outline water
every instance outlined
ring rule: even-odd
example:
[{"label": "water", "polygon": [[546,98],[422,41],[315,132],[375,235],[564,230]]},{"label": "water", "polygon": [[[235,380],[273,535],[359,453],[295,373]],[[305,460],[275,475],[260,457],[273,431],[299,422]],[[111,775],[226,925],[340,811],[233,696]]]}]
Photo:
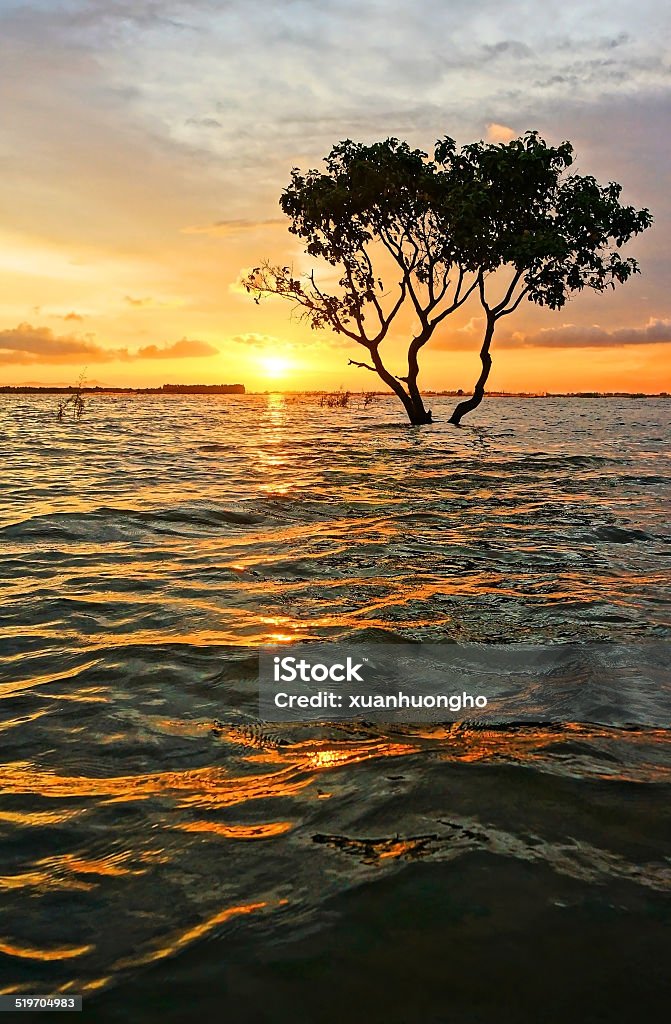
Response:
[{"label": "water", "polygon": [[[547,1020],[616,1021],[668,995],[671,747],[651,708],[649,724],[617,729],[578,721],[498,729],[345,724],[273,726],[281,742],[256,723],[257,647],[300,640],[639,643],[668,637],[668,403],[662,400],[489,400],[460,431],[446,425],[450,399],[434,399],[435,427],[407,429],[393,400],[331,411],[299,397],[95,397],[80,423],[55,421],[55,396],[1,398],[0,542],[2,553],[0,688],[0,992],[81,991],[99,1021],[175,1021],[233,1013],[236,1021],[528,1021]],[[626,723],[629,696],[612,693],[612,705]]]}]

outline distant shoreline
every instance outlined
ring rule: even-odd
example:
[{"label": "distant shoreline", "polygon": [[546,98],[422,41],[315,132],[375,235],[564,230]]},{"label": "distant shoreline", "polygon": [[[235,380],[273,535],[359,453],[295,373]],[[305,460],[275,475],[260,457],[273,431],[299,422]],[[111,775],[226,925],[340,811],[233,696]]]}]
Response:
[{"label": "distant shoreline", "polygon": [[[97,386],[93,387],[61,386],[0,386],[0,395],[67,395],[76,393],[90,395],[196,395],[200,396],[225,395],[262,395],[275,394],[315,396],[331,393],[324,389],[304,391],[281,390],[250,392],[241,383],[231,385],[166,385],[156,388],[141,388]],[[507,392],[491,391],[486,393],[488,398],[524,398],[533,399],[556,398],[669,398],[669,392],[648,393],[640,392]],[[458,397],[467,396],[472,392],[460,391],[428,391],[423,393],[428,397]],[[378,397],[392,397],[386,392],[371,392]]]},{"label": "distant shoreline", "polygon": [[146,395],[195,394],[204,395],[231,394],[242,395],[246,394],[246,387],[240,384],[224,385],[166,385],[156,388],[136,388],[104,386],[40,386],[34,385],[0,386],[0,394],[133,394]]}]

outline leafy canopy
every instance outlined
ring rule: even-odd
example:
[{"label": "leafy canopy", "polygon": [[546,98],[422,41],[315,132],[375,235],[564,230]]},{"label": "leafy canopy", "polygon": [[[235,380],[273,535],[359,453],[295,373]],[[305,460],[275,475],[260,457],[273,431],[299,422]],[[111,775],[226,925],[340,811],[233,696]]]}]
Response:
[{"label": "leafy canopy", "polygon": [[548,146],[536,132],[528,132],[522,137],[500,146],[477,142],[457,150],[453,139],[445,138],[435,148],[435,159],[451,182],[451,225],[456,251],[463,253],[470,267],[479,266],[485,273],[509,264],[517,272],[530,301],[559,310],[574,291],[590,288],[599,292],[625,281],[639,269],[635,259],[623,259],[618,250],[632,237],[652,225],[650,211],[619,204],[621,186],[611,181],[603,187],[593,177],[565,173],[573,161],[573,148],[567,141],[556,147]]},{"label": "leafy canopy", "polygon": [[[297,278],[291,268],[265,263],[255,268],[243,283],[257,298],[270,293],[293,299],[315,329],[329,326],[370,348],[378,346],[404,301],[409,298],[418,317],[423,344],[443,318],[460,306],[479,283],[484,304],[483,280],[501,267],[510,266],[520,287],[495,308],[500,316],[513,310],[522,298],[559,310],[573,292],[587,287],[600,292],[639,271],[635,259],[621,257],[620,246],[653,223],[649,211],[619,204],[620,186],[612,182],[602,187],[593,177],[567,173],[574,157],[570,142],[551,147],[535,132],[530,132],[505,144],[474,143],[459,150],[449,136],[437,143],[433,159],[393,137],[369,146],[347,140],[334,146],[325,160],[325,170],[291,171],[291,180],[279,201],[291,221],[289,231],[304,241],[306,254],[341,270],[337,291],[330,293],[318,286],[313,273]],[[384,246],[400,272],[399,291],[391,297],[374,265],[376,246]]]},{"label": "leafy canopy", "polygon": [[[300,280],[290,268],[265,264],[254,269],[244,283],[248,290],[258,296],[267,292],[292,298],[306,310],[312,327],[330,326],[365,345],[378,346],[406,297],[412,301],[424,330],[432,330],[446,314],[466,299],[476,282],[464,289],[465,264],[448,302],[450,270],[461,262],[451,229],[451,187],[449,174],[424,154],[393,138],[368,146],[347,140],[335,146],[325,160],[326,171],[292,169],[291,182],[280,198],[280,206],[291,220],[290,232],[304,240],[306,254],[342,270],[336,295],[319,288],[312,273]],[[374,265],[375,247],[384,247],[400,273],[399,289],[392,298]],[[369,331],[365,321],[372,316],[373,326]]]}]

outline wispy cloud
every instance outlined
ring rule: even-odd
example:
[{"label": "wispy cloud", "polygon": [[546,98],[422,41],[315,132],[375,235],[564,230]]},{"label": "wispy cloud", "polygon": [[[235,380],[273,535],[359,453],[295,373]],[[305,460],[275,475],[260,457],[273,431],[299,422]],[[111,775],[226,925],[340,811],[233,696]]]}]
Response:
[{"label": "wispy cloud", "polygon": [[186,126],[200,127],[210,129],[222,128],[223,126],[221,122],[215,118],[209,117],[203,117],[201,118],[187,118],[185,122]]},{"label": "wispy cloud", "polygon": [[156,299],[150,296],[146,297],[134,297],[127,294],[124,298],[125,303],[135,309],[173,309],[181,307],[185,305],[185,301],[179,298],[171,299]]},{"label": "wispy cloud", "polygon": [[232,340],[234,343],[254,348],[265,348],[279,345],[279,340],[275,337],[271,335],[250,332],[244,334],[233,336]]},{"label": "wispy cloud", "polygon": [[280,226],[286,229],[288,222],[286,218],[271,218],[260,220],[255,220],[240,218],[238,219],[221,220],[211,224],[190,226],[182,229],[184,234],[201,234],[219,237],[230,237],[267,228]]},{"label": "wispy cloud", "polygon": [[[85,318],[83,315],[73,311],[71,311],[65,314],[59,313],[53,313],[49,314],[52,318],[62,320],[68,322],[83,322]],[[34,311],[39,313],[39,307]]]}]

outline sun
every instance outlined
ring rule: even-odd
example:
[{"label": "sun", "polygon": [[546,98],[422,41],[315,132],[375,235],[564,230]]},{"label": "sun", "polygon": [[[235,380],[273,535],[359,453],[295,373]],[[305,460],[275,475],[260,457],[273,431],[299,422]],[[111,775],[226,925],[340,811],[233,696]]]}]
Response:
[{"label": "sun", "polygon": [[261,365],[266,377],[277,379],[285,376],[291,367],[291,363],[284,355],[264,355],[261,359]]}]

